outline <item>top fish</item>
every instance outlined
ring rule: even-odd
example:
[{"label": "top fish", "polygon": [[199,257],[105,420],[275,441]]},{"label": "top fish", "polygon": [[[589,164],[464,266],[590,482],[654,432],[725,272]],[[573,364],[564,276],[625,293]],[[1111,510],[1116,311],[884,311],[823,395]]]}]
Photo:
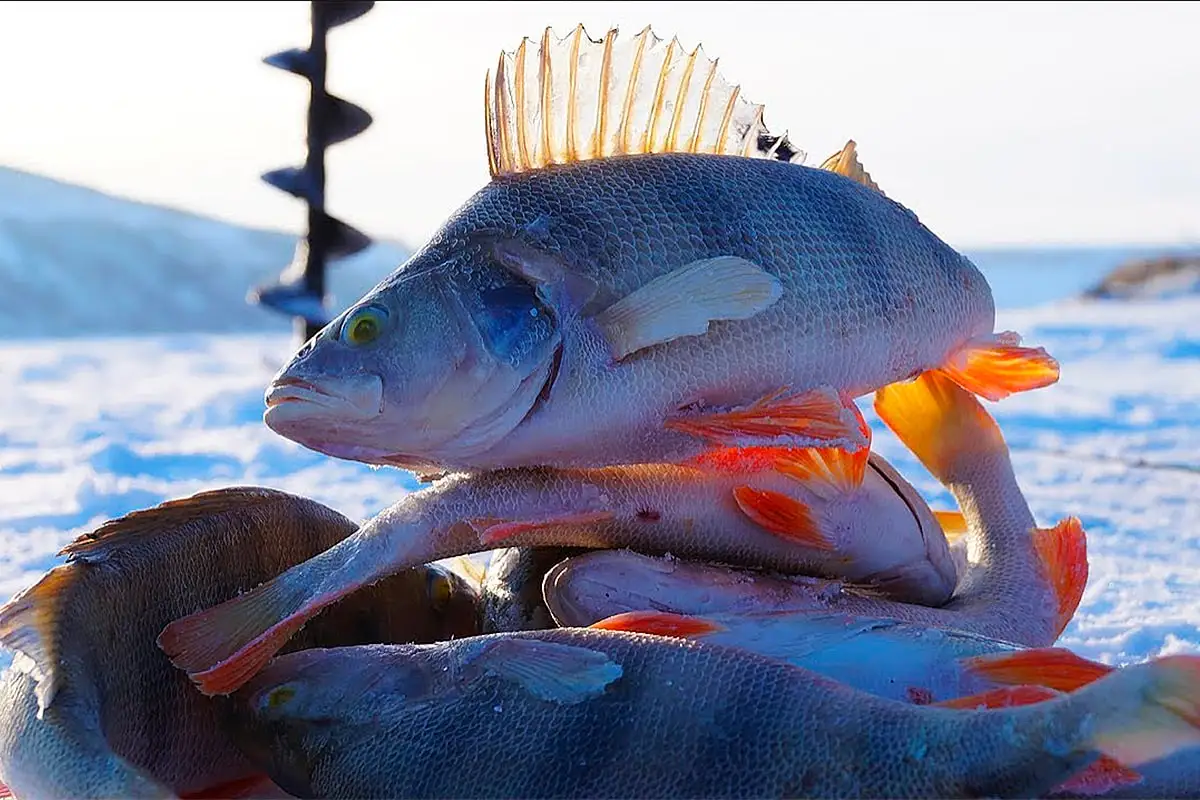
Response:
[{"label": "top fish", "polygon": [[994,333],[994,303],[983,274],[877,187],[857,159],[853,141],[817,168],[800,165],[805,155],[764,127],[762,106],[750,103],[716,72],[716,61],[646,31],[619,43],[616,29],[596,43],[580,27],[560,41],[547,30],[535,55],[526,41],[501,59],[486,84],[486,133],[492,181],[465,203],[413,257],[304,345],[278,374],[266,393],[265,423],[276,432],[326,455],[432,473],[538,465],[564,468],[688,460],[711,446],[863,447],[867,443],[850,408],[853,398],[930,370],[940,370],[966,389],[992,400],[1057,381],[1059,365],[1041,349],[1021,348],[1016,333]]}]

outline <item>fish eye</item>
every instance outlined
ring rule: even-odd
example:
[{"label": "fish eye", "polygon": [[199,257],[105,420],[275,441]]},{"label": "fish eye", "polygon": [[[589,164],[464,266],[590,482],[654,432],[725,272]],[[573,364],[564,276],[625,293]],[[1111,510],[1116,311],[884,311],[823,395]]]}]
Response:
[{"label": "fish eye", "polygon": [[259,705],[262,710],[267,710],[276,709],[292,700],[296,696],[297,692],[295,687],[288,684],[283,684],[272,689],[259,701]]},{"label": "fish eye", "polygon": [[374,342],[381,334],[388,317],[387,311],[381,306],[373,304],[361,307],[346,317],[341,329],[341,338],[347,343],[354,346],[363,346]]},{"label": "fish eye", "polygon": [[449,575],[439,569],[429,569],[427,576],[427,591],[431,602],[436,608],[444,607],[450,600],[454,592],[453,583]]}]

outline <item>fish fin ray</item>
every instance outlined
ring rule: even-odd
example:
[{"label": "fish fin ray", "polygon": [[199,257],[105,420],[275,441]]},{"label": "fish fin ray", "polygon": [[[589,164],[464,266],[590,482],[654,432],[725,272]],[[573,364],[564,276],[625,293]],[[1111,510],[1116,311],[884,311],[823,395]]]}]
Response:
[{"label": "fish fin ray", "polygon": [[1089,576],[1089,566],[1087,554],[1086,534],[1078,517],[1067,517],[1051,528],[1036,528],[1033,533],[1033,542],[1046,578],[1053,590],[1057,601],[1056,629],[1055,637],[1061,635],[1073,617],[1082,599]]},{"label": "fish fin ray", "polygon": [[938,370],[968,391],[992,401],[999,401],[1014,393],[1028,391],[1052,385],[1058,381],[1060,374],[1059,363],[1042,348],[1020,347],[1020,336],[1012,331],[976,338],[952,355]]},{"label": "fish fin ray", "polygon": [[58,622],[65,596],[73,584],[77,574],[76,566],[68,564],[54,567],[32,586],[20,592],[0,608],[0,646],[14,652],[13,667],[30,675],[35,682],[35,695],[38,702],[37,717],[41,719],[46,708],[51,705],[61,684],[62,678],[57,669],[60,648]]},{"label": "fish fin ray", "polygon": [[473,520],[469,524],[478,531],[481,544],[491,546],[508,540],[517,535],[545,528],[567,525],[592,525],[604,523],[615,518],[613,512],[606,510],[578,512],[550,516],[541,519],[500,521],[482,520]]},{"label": "fish fin ray", "polygon": [[158,635],[157,644],[175,666],[186,671],[195,685],[206,695],[227,694],[237,689],[257,673],[311,618],[353,590],[349,589],[313,598],[302,586],[298,591],[276,578],[225,602],[171,622]]},{"label": "fish fin ray", "polygon": [[710,153],[803,163],[806,156],[787,139],[770,133],[763,121],[763,106],[750,102],[716,70],[717,61],[706,56],[701,45],[687,52],[674,37],[668,42],[654,34],[649,26],[628,40],[619,41],[616,27],[596,41],[579,25],[561,39],[546,27],[539,44],[536,69],[527,68],[528,36],[512,51],[503,51],[485,79],[485,138],[490,172],[493,178],[558,165],[631,154],[680,153]]},{"label": "fish fin ray", "polygon": [[944,534],[948,543],[952,544],[962,538],[970,531],[963,513],[957,510],[933,510],[933,514]]},{"label": "fish fin ray", "polygon": [[773,305],[782,295],[782,285],[778,279],[750,261],[734,256],[720,256],[692,262],[648,282],[608,307],[593,318],[605,337],[613,358],[619,361],[638,351],[683,337],[704,335],[713,321],[748,319]]},{"label": "fish fin ray", "polygon": [[1062,694],[1049,687],[1038,685],[1015,685],[998,687],[974,694],[933,703],[932,706],[965,710],[1006,708],[1034,704],[1058,697]]},{"label": "fish fin ray", "polygon": [[778,390],[746,406],[724,411],[705,411],[680,415],[666,420],[664,424],[666,428],[701,438],[721,447],[749,447],[759,443],[771,446],[864,448],[870,443],[860,427],[861,414],[852,398],[829,387],[822,387],[798,393]]},{"label": "fish fin ray", "polygon": [[1011,685],[1038,685],[1065,692],[1073,691],[1113,672],[1113,667],[1083,658],[1064,648],[1049,647],[988,654],[962,659],[963,666],[972,673],[996,683]]},{"label": "fish fin ray", "polygon": [[973,395],[948,378],[936,372],[925,372],[910,381],[890,384],[877,390],[874,405],[878,415],[935,478],[944,484],[950,482],[961,465],[980,456],[1008,450],[997,423]]},{"label": "fish fin ray", "polygon": [[776,464],[776,470],[798,481],[825,500],[831,500],[838,496],[851,494],[862,486],[870,455],[871,431],[856,404],[851,403],[849,407],[856,416],[860,435],[867,444],[852,452],[836,447],[792,449],[785,450]]},{"label": "fish fin ray", "polygon": [[516,683],[538,698],[567,705],[572,705],[602,694],[608,686],[621,677],[623,669],[606,654],[589,648],[529,638],[508,638],[489,644],[468,663],[474,667]]},{"label": "fish fin ray", "polygon": [[685,615],[662,611],[631,611],[614,615],[593,623],[590,628],[604,630],[642,633],[675,638],[693,638],[726,630],[725,626],[701,616],[693,615]]},{"label": "fish fin ray", "polygon": [[821,531],[811,509],[800,501],[781,493],[758,489],[743,485],[733,488],[734,499],[742,513],[760,527],[778,536],[802,546],[824,551],[832,551],[836,549]]},{"label": "fish fin ray", "polygon": [[856,142],[850,139],[843,148],[826,159],[819,168],[839,174],[878,192],[884,194],[858,159]]},{"label": "fish fin ray", "polygon": [[169,528],[174,529],[213,515],[233,512],[271,502],[296,502],[303,499],[278,490],[251,486],[238,486],[200,492],[187,497],[169,500],[151,508],[138,510],[104,523],[91,532],[83,534],[60,550],[58,554],[74,559],[84,557],[102,558],[117,548],[131,544],[144,537],[157,535]]}]

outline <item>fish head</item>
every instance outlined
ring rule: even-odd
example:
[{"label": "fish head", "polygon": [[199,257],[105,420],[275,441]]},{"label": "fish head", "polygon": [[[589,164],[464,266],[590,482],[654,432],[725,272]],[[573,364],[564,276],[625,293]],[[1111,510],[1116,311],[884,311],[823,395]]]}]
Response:
[{"label": "fish head", "polygon": [[362,646],[300,650],[276,658],[232,698],[237,706],[228,712],[238,723],[227,727],[233,731],[239,748],[283,789],[297,796],[313,796],[323,752],[352,750],[357,742],[377,734],[381,716],[398,703],[428,697],[434,678],[425,658],[398,657],[391,651],[415,649],[420,646]]},{"label": "fish head", "polygon": [[491,448],[527,416],[553,380],[562,348],[558,323],[533,283],[503,266],[490,247],[469,241],[448,251],[428,251],[374,288],[303,345],[275,377],[266,392],[265,424],[277,433],[321,453],[360,462],[420,470],[463,465],[463,459]]}]

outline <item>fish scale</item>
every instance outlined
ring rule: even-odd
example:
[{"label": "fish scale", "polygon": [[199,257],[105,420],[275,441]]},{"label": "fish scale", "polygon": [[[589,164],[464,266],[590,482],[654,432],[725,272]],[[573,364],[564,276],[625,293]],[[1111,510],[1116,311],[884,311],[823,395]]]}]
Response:
[{"label": "fish scale", "polygon": [[[1200,697],[1200,661],[1185,656],[1127,668],[1063,698],[1020,708],[966,711],[907,705],[867,695],[805,670],[740,650],[634,633],[562,629],[527,633],[490,635],[420,647],[349,647],[280,656],[235,698],[246,736],[268,745],[271,777],[295,794],[326,797],[437,796],[560,798],[651,797],[1043,797],[1046,791],[1094,761],[1099,752],[1120,752],[1137,763],[1182,750],[1197,737],[1194,718],[1186,717]],[[1150,739],[1156,743],[1134,757],[1132,751]]]}]

